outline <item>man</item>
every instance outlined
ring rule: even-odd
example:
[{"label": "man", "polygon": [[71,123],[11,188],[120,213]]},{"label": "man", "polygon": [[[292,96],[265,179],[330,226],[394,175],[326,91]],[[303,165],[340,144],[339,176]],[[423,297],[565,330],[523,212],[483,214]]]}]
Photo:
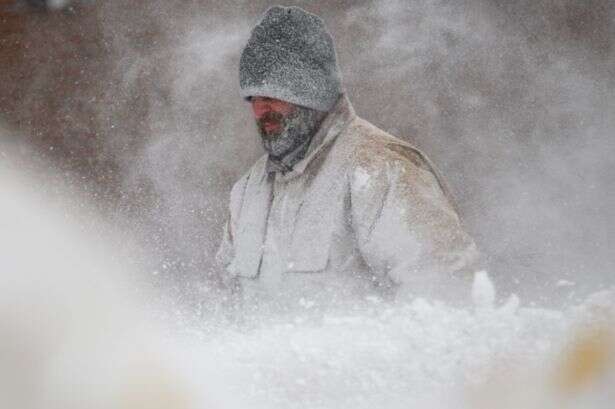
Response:
[{"label": "man", "polygon": [[277,297],[300,303],[326,303],[371,298],[376,294],[395,293],[400,286],[415,294],[437,294],[471,272],[477,254],[473,241],[464,231],[443,185],[425,156],[415,148],[357,117],[343,91],[332,39],[320,18],[296,7],[275,7],[268,10],[253,31],[240,59],[240,86],[242,95],[250,102],[266,154],[233,186],[230,202],[230,216],[217,257],[230,277],[238,281],[243,291],[259,297]]}]

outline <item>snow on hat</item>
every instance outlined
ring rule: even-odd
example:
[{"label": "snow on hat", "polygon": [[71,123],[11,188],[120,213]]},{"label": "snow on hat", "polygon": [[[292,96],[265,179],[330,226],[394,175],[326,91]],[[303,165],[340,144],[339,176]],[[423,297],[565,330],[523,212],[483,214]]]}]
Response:
[{"label": "snow on hat", "polygon": [[241,55],[239,72],[241,95],[246,98],[253,96],[262,96],[278,99],[322,111],[329,111],[333,106],[342,92],[341,80],[332,39],[323,22],[319,17],[297,7],[275,6],[267,10],[259,24],[253,30],[251,36]]}]

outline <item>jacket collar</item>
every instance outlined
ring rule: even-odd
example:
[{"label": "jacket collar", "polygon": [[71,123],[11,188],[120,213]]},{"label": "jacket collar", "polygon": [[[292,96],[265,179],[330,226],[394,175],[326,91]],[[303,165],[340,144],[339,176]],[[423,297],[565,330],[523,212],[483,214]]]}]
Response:
[{"label": "jacket collar", "polygon": [[[322,150],[326,146],[332,142],[347,126],[355,117],[356,115],[352,106],[346,95],[342,94],[323,122],[311,141],[307,151],[305,157],[296,163],[292,169],[284,173],[280,172],[276,172],[276,177],[284,181],[289,180],[302,174],[308,165]],[[268,160],[267,167],[267,171],[273,171],[280,170]]]}]

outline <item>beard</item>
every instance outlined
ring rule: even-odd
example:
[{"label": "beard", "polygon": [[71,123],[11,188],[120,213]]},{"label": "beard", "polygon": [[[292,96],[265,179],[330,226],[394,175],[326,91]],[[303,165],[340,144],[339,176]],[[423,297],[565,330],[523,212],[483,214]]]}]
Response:
[{"label": "beard", "polygon": [[[296,106],[296,108],[291,114],[284,116],[275,112],[270,112],[266,114],[257,121],[257,125],[264,149],[268,152],[270,156],[277,159],[281,159],[298,148],[303,144],[307,147],[311,139],[318,129],[326,113],[300,106]],[[273,131],[267,131],[266,126],[271,124],[279,124],[278,130]]]}]

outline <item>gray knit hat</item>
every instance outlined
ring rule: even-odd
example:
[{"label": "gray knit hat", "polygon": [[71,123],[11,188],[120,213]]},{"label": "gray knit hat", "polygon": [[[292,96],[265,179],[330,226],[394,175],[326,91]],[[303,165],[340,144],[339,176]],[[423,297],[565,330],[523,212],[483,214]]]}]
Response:
[{"label": "gray knit hat", "polygon": [[267,11],[261,21],[253,30],[250,38],[241,56],[239,73],[241,93],[242,97],[261,96],[274,98],[322,111],[329,111],[333,106],[342,92],[341,80],[332,39],[323,22],[319,17],[297,7],[274,6]]}]

